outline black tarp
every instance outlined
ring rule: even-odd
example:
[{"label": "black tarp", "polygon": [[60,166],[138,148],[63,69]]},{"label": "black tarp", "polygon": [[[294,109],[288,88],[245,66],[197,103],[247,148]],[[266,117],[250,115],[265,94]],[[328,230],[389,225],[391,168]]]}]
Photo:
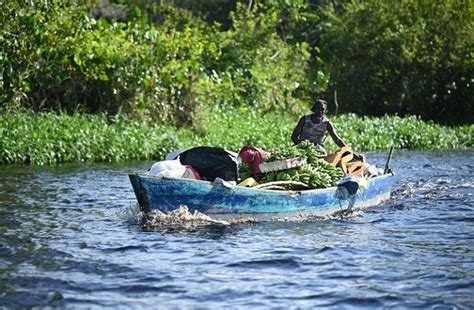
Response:
[{"label": "black tarp", "polygon": [[195,148],[189,149],[179,155],[180,162],[184,165],[189,165],[196,169],[203,179],[213,182],[218,177],[226,181],[237,181],[238,177],[236,159],[232,154],[228,153],[225,149],[216,147],[197,147]]}]

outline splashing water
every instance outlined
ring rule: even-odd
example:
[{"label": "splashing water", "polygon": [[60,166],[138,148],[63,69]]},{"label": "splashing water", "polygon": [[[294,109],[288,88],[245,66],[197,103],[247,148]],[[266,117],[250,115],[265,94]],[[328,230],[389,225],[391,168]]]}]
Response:
[{"label": "splashing water", "polygon": [[216,220],[202,213],[196,211],[193,213],[190,212],[187,206],[181,205],[179,208],[167,214],[159,211],[154,211],[146,213],[140,212],[139,217],[141,217],[142,223],[145,228],[157,227],[164,226],[195,226],[213,224],[225,225],[229,225],[229,222],[221,220]]},{"label": "splashing water", "polygon": [[[127,210],[127,216],[130,222],[140,223],[145,230],[155,230],[161,228],[187,228],[210,225],[223,225],[227,226],[231,225],[252,224],[264,222],[264,220],[252,217],[238,217],[225,220],[218,220],[197,211],[191,212],[186,205],[182,205],[177,209],[167,214],[156,210],[148,213],[140,211],[139,206],[135,205]],[[266,220],[277,222],[309,222],[331,220],[346,220],[363,217],[363,210],[356,209],[348,210],[344,209],[325,216],[309,214],[294,214],[290,216],[286,216],[272,217]]]}]

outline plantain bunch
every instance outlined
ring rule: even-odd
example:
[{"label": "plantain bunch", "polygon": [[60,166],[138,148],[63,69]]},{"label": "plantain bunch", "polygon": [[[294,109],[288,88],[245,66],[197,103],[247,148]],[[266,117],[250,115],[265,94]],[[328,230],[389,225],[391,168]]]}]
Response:
[{"label": "plantain bunch", "polygon": [[299,167],[284,170],[265,173],[260,183],[279,182],[286,181],[287,189],[298,190],[307,189],[326,188],[332,186],[335,182],[343,177],[343,171],[339,168],[332,165],[321,158],[321,153],[315,148],[311,142],[307,141],[303,141],[298,146],[285,148],[280,150],[264,161],[268,162],[282,160],[297,157],[306,157],[307,163]]},{"label": "plantain bunch", "polygon": [[271,156],[265,159],[265,162],[271,162],[285,160],[291,158],[300,157],[304,157],[304,151],[296,147],[287,147],[274,152],[273,152]]},{"label": "plantain bunch", "polygon": [[319,159],[320,159],[326,155],[322,154],[312,143],[307,140],[304,140],[299,144],[295,147],[302,155],[302,156],[306,158],[309,164],[313,164],[319,161]]}]

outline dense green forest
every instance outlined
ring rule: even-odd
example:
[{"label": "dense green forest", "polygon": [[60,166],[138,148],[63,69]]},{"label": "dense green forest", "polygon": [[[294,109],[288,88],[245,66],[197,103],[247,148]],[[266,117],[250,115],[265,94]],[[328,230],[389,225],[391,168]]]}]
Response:
[{"label": "dense green forest", "polygon": [[467,0],[401,1],[379,0],[355,1],[327,0],[278,0],[260,1],[208,0],[56,1],[52,0],[34,1],[4,0],[0,14],[1,31],[0,36],[1,101],[3,107],[9,109],[24,107],[38,111],[92,112],[123,113],[162,124],[194,127],[200,110],[214,105],[251,107],[263,113],[283,111],[297,115],[305,111],[314,98],[327,98],[331,112],[378,116],[386,114],[415,115],[444,124],[473,123],[473,2]]}]

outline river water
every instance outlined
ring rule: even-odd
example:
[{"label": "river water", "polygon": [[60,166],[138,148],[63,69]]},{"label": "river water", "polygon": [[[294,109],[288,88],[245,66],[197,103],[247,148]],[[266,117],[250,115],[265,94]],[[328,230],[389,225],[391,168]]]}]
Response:
[{"label": "river water", "polygon": [[[474,304],[474,151],[414,152],[396,150],[392,163],[397,178],[392,200],[350,218],[302,221],[273,221],[227,225],[186,223],[182,225],[143,226],[139,222],[135,198],[127,177],[128,172],[146,171],[152,162],[112,164],[70,164],[50,167],[0,166],[0,307],[48,307],[89,308],[111,307],[132,308],[310,308],[314,307],[335,308],[472,308]],[[369,161],[383,167],[386,154],[368,154]]]}]

